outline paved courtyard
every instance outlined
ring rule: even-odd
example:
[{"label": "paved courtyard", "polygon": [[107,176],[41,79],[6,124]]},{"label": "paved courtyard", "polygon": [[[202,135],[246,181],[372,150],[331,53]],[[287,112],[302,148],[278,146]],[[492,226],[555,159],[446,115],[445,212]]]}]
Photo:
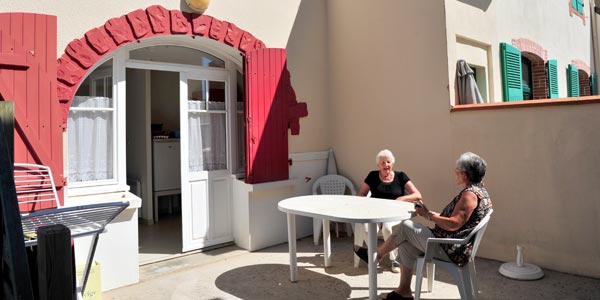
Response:
[{"label": "paved courtyard", "polygon": [[[298,282],[292,284],[289,280],[289,257],[287,244],[282,244],[255,252],[249,252],[233,246],[191,255],[143,266],[140,270],[140,283],[103,293],[103,299],[142,299],[146,300],[157,299],[246,299],[250,300],[271,299],[368,299],[368,275],[366,266],[362,263],[359,269],[353,269],[352,242],[350,238],[333,238],[332,243],[333,254],[331,267],[323,269],[322,245],[314,246],[311,236],[298,241]],[[600,299],[600,280],[546,270],[544,278],[534,281],[517,281],[503,277],[497,271],[502,262],[484,259],[477,259],[477,272],[481,293],[477,299],[558,299],[591,300]],[[449,275],[439,267],[436,271],[436,280],[433,293],[422,293],[422,299],[460,299],[458,291]],[[378,272],[378,296],[383,297],[398,284],[399,275],[389,272],[388,262],[384,261]]]}]

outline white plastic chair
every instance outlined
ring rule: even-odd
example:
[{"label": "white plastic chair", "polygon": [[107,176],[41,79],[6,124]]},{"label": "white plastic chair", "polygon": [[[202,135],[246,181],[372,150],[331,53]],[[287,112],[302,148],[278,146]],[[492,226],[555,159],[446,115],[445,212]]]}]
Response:
[{"label": "white plastic chair", "polygon": [[[426,247],[425,256],[417,258],[416,268],[415,299],[420,299],[423,271],[426,262],[427,264],[427,280],[428,292],[432,292],[434,280],[435,265],[438,265],[447,270],[457,283],[461,299],[474,299],[476,294],[479,293],[477,286],[475,264],[475,259],[477,250],[484,234],[494,209],[490,209],[489,213],[485,216],[467,237],[463,239],[441,238],[429,238]],[[468,263],[460,267],[453,263],[440,260],[433,258],[433,247],[429,247],[430,244],[467,244],[472,238],[474,239],[472,251]]]},{"label": "white plastic chair", "polygon": [[[312,192],[314,195],[318,194],[335,195],[345,195],[348,188],[352,196],[356,194],[355,188],[349,179],[340,175],[325,175],[325,176],[318,178],[314,183],[312,187]],[[321,232],[322,223],[322,219],[313,218],[313,232],[314,244],[318,245]],[[346,231],[349,235],[352,231],[352,225],[348,223],[346,225]],[[339,230],[338,223],[336,223],[336,236],[339,237]]]},{"label": "white plastic chair", "polygon": [[21,208],[25,204],[26,209],[22,211],[22,215],[32,211],[50,208],[60,208],[60,203],[50,168],[47,166],[34,164],[14,163],[14,177],[17,199]]}]

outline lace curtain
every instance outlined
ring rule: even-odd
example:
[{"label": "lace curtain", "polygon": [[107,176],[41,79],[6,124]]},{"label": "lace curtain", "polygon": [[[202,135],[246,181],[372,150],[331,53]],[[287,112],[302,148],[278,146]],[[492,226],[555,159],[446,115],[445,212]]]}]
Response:
[{"label": "lace curtain", "polygon": [[189,115],[189,155],[190,171],[194,172],[201,171],[222,170],[227,169],[226,128],[226,116],[224,103],[220,102],[208,102],[208,110],[214,112],[199,112],[193,110],[206,109],[207,101],[189,101],[188,106],[190,110]]},{"label": "lace curtain", "polygon": [[68,134],[68,178],[70,182],[80,182],[113,179],[113,124],[114,112],[111,98],[102,97],[75,96],[69,113],[67,130]]}]

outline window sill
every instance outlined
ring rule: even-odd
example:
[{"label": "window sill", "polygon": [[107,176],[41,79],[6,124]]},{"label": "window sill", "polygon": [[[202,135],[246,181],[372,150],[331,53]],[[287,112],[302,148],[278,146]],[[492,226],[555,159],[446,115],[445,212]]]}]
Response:
[{"label": "window sill", "polygon": [[105,203],[123,201],[129,201],[129,205],[126,209],[136,209],[141,207],[141,199],[133,194],[128,192],[118,192],[114,191],[116,192],[100,194],[92,195],[71,196],[65,199],[65,207],[77,206],[84,205]]},{"label": "window sill", "polygon": [[66,185],[66,197],[72,197],[87,196],[99,194],[119,192],[129,191],[129,185],[121,185],[114,181],[108,184],[100,185]]},{"label": "window sill", "polygon": [[508,109],[515,108],[534,107],[549,106],[570,105],[587,104],[600,103],[600,98],[599,94],[594,96],[575,97],[552,99],[531,100],[508,102],[502,102],[478,104],[471,104],[457,105],[451,108],[451,112],[482,110],[487,110]]}]

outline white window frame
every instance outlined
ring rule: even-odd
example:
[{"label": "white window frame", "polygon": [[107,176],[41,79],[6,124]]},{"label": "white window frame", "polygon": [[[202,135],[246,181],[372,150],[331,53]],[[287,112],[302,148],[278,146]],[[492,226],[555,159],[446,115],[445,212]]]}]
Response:
[{"label": "white window frame", "polygon": [[[120,115],[121,105],[118,100],[119,89],[116,78],[119,79],[118,68],[118,55],[113,55],[105,58],[97,62],[92,69],[88,72],[90,81],[90,94],[95,94],[95,79],[112,77],[112,96],[113,108],[95,108],[96,111],[112,111],[112,150],[113,160],[112,164],[113,178],[111,179],[80,182],[69,182],[66,189],[68,196],[75,196],[108,192],[113,191],[123,191],[129,189],[125,186],[126,182],[121,185],[120,180],[122,176],[119,171],[118,161],[122,157],[119,152],[119,144],[124,142],[124,136],[120,137],[118,126],[121,122],[122,117],[124,122],[124,114]],[[101,71],[93,74],[96,69],[111,59],[112,59],[112,72],[106,71]],[[70,107],[70,110],[86,110],[86,108],[76,108]],[[68,159],[64,159],[66,163],[65,169],[68,173]],[[66,140],[68,140],[69,131],[67,127]],[[66,157],[68,158],[68,147],[66,147]]]}]

